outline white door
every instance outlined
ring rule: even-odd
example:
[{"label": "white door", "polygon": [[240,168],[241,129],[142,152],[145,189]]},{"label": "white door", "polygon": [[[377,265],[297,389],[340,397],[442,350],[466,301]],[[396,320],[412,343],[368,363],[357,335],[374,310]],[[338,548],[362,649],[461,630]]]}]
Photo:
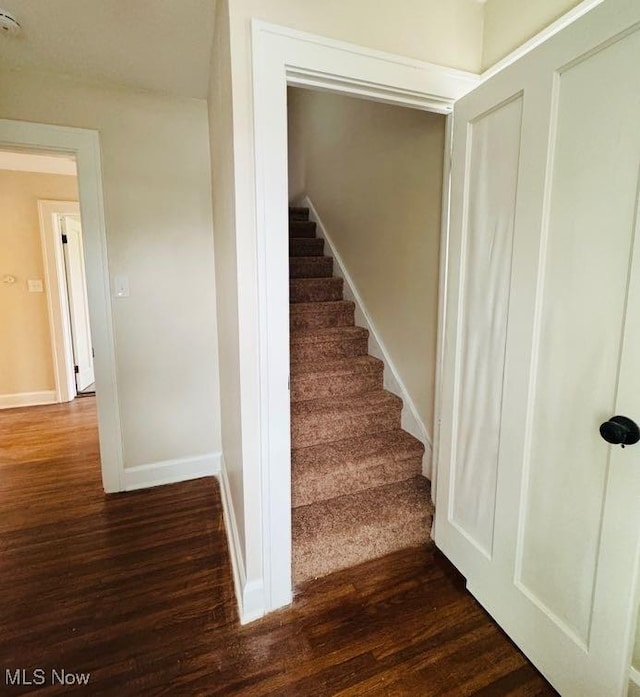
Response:
[{"label": "white door", "polygon": [[625,692],[637,600],[637,570],[640,535],[640,444],[623,449],[603,441],[598,426],[617,413],[640,422],[640,251],[638,210],[640,203],[640,1],[606,0],[602,5],[458,102],[455,107],[446,328],[435,531],[435,542],[467,578],[467,586],[564,697],[621,697]]},{"label": "white door", "polygon": [[93,353],[90,326],[83,251],[81,222],[78,216],[67,215],[62,217],[63,243],[67,290],[73,353],[76,375],[76,392],[82,392],[94,382]]}]

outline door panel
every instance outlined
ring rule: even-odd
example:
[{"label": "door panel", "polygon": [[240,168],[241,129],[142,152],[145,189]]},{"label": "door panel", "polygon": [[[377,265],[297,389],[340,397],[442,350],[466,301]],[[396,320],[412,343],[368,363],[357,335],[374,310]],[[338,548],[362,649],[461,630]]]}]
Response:
[{"label": "door panel", "polygon": [[[525,477],[524,530],[518,556],[520,567],[517,577],[534,601],[544,606],[585,645],[589,643],[594,587],[608,474],[610,447],[599,437],[598,425],[614,414],[625,311],[640,156],[640,140],[634,137],[640,122],[638,93],[621,89],[611,77],[622,66],[640,57],[640,33],[636,33],[562,70],[558,80],[556,140],[551,153],[553,165],[549,227],[544,269],[543,304],[538,350],[530,457]],[[568,491],[577,504],[567,506]],[[539,564],[542,557],[549,565]]]},{"label": "door panel", "polygon": [[76,388],[79,393],[94,383],[93,354],[89,318],[89,313],[80,218],[76,216],[63,216],[63,226],[68,241],[64,246],[65,270],[74,359],[74,363],[78,368],[76,375]]},{"label": "door panel", "polygon": [[640,445],[623,449],[604,443],[597,427],[616,413],[640,420],[640,256],[637,252],[640,156],[640,4],[635,0],[605,0],[599,7],[458,102],[455,106],[445,332],[435,530],[436,543],[467,578],[468,587],[564,697],[623,697],[637,603],[640,528]]},{"label": "door panel", "polygon": [[488,559],[492,556],[500,425],[501,400],[497,396],[503,381],[516,193],[522,113],[522,95],[518,96],[480,116],[469,125],[467,190],[464,207],[466,211],[465,231],[462,250],[463,262],[462,286],[458,311],[462,327],[458,371],[459,381],[456,387],[456,427],[459,433],[453,463],[451,520]]}]

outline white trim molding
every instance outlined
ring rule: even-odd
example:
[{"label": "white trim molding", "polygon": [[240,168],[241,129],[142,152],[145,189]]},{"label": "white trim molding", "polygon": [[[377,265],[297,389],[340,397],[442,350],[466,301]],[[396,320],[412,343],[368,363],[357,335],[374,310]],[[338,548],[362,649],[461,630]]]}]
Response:
[{"label": "white trim molding", "polygon": [[246,582],[246,570],[235,513],[223,456],[221,458],[221,466],[218,474],[223,508],[223,516],[231,562],[235,593],[238,606],[239,617],[242,625],[260,618],[265,614],[264,593],[264,584],[258,581]]},{"label": "white trim molding", "polygon": [[[473,89],[480,82],[477,74],[421,61],[268,23],[260,20],[252,20],[252,27],[254,46],[263,41],[263,45],[280,43],[294,59],[290,62],[285,60],[286,80],[288,85],[338,93],[344,93],[386,103],[397,104],[439,113],[448,113],[452,111],[454,101]],[[399,73],[403,74],[401,86],[398,82]]]},{"label": "white trim molding", "polygon": [[129,491],[158,486],[205,477],[216,476],[220,473],[221,453],[208,453],[207,454],[157,462],[124,468],[124,490]]},{"label": "white trim molding", "polygon": [[355,314],[356,324],[369,330],[369,353],[384,363],[384,387],[403,399],[402,420],[402,428],[423,443],[425,450],[422,465],[423,475],[431,479],[432,451],[432,443],[427,428],[419,415],[415,404],[402,380],[385,344],[366,307],[361,295],[333,241],[308,194],[299,204],[309,208],[310,219],[316,222],[318,235],[326,242],[328,254],[335,260],[334,274],[344,280],[344,298],[355,303]]},{"label": "white trim molding", "polygon": [[441,113],[451,113],[454,102],[479,84],[479,76],[289,29],[254,20],[252,24],[252,83],[255,157],[256,235],[258,298],[257,305],[259,338],[260,446],[259,482],[262,517],[262,563],[265,613],[283,606],[292,600],[291,559],[290,441],[288,275],[288,203],[286,87],[290,85],[341,93]]},{"label": "white trim molding", "polygon": [[0,119],[0,146],[66,154],[75,157],[78,173],[86,274],[92,337],[95,354],[94,362],[101,465],[103,486],[106,492],[114,492],[123,490],[123,451],[118,394],[114,336],[112,320],[102,183],[100,144],[97,131],[72,127],[66,127]]},{"label": "white trim molding", "polygon": [[0,409],[6,409],[22,407],[26,407],[55,404],[57,400],[55,390],[45,390],[47,391],[25,392],[21,393],[0,395]]}]

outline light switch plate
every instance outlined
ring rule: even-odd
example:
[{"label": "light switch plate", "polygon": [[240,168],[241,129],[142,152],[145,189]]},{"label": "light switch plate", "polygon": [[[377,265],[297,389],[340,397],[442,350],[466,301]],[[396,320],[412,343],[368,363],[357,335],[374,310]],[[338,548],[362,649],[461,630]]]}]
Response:
[{"label": "light switch plate", "polygon": [[35,293],[39,293],[43,292],[43,281],[40,279],[28,279],[27,283],[28,287],[28,292]]},{"label": "light switch plate", "polygon": [[129,280],[127,276],[119,275],[114,277],[114,296],[120,298],[129,297]]}]

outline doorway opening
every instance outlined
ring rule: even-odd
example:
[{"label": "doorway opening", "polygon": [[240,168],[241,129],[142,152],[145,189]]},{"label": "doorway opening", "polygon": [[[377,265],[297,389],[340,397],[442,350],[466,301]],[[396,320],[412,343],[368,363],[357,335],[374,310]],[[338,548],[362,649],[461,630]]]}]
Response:
[{"label": "doorway opening", "polygon": [[5,214],[0,225],[0,246],[2,261],[2,292],[0,296],[0,309],[6,338],[0,350],[0,408],[26,407],[71,401],[81,394],[95,394],[95,382],[84,255],[76,160],[73,154],[52,153],[34,150],[9,148],[0,150],[1,205]]},{"label": "doorway opening", "polygon": [[289,225],[293,584],[429,541],[432,509],[428,480],[431,476],[439,295],[439,261],[447,118],[439,113],[349,95],[289,86],[287,91],[289,203],[292,217]]},{"label": "doorway opening", "polygon": [[[93,409],[99,436],[98,448],[102,486],[106,493],[121,491],[123,487],[122,443],[115,362],[115,351],[108,272],[99,139],[96,131],[0,119],[0,149],[10,159],[32,158],[29,166],[8,165],[0,172],[16,170],[26,175],[36,162],[66,177],[67,189],[43,188],[33,194],[26,204],[31,255],[18,251],[14,257],[3,254],[0,275],[0,290],[13,312],[21,303],[32,312],[20,330],[9,334],[12,341],[3,342],[13,353],[0,369],[0,378],[13,380],[3,407],[58,404]],[[2,218],[8,227],[4,234],[9,246],[23,241],[19,234],[17,218],[12,214]],[[0,189],[4,198],[3,211],[14,211],[7,187]],[[31,379],[28,366],[40,366],[33,382],[18,384],[17,379]],[[95,381],[95,395],[76,401],[77,394],[91,387]],[[65,252],[62,234],[75,239],[72,248]],[[33,354],[36,350],[45,354],[46,360],[37,360]],[[31,259],[31,266],[19,267],[27,258]],[[67,294],[69,284],[80,288]],[[47,211],[48,204],[59,207]],[[70,331],[73,322],[75,337]]]},{"label": "doorway opening", "polygon": [[94,348],[92,339],[84,256],[83,230],[79,202],[66,201],[38,200],[38,208],[48,299],[48,305],[58,402],[66,402],[80,396],[95,394]]}]

